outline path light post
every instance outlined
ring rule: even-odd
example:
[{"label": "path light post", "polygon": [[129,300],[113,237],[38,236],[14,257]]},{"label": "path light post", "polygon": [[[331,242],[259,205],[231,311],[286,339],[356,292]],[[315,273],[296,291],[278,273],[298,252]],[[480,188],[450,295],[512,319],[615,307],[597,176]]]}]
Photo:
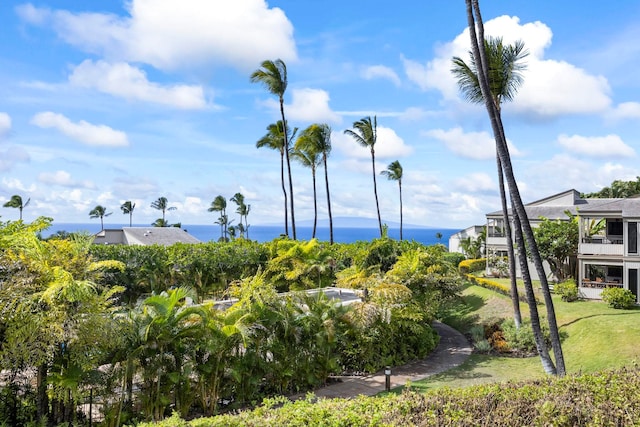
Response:
[{"label": "path light post", "polygon": [[384,371],[385,375],[385,388],[387,392],[389,392],[391,387],[391,368],[390,366],[386,366]]}]

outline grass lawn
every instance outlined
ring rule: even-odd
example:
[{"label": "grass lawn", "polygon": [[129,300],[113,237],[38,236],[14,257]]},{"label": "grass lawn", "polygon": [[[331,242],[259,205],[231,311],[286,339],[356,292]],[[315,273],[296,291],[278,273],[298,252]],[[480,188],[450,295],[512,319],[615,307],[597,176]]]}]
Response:
[{"label": "grass lawn", "polygon": [[[599,301],[579,301],[570,303],[564,302],[558,297],[553,297],[557,320],[563,340],[563,351],[568,374],[586,373],[606,369],[634,365],[640,362],[640,308],[629,310],[616,310]],[[442,387],[462,387],[483,383],[527,379],[545,376],[538,357],[524,358],[513,358],[474,354],[464,365],[441,374],[411,384],[412,388],[421,391]],[[457,305],[450,310],[443,320],[462,332],[466,332],[475,324],[482,324],[494,320],[512,317],[512,307],[510,298],[478,286],[467,286],[462,293],[463,303]],[[539,305],[538,310],[541,316],[547,317],[544,305]],[[521,304],[523,318],[528,316],[528,309],[526,305]]]}]

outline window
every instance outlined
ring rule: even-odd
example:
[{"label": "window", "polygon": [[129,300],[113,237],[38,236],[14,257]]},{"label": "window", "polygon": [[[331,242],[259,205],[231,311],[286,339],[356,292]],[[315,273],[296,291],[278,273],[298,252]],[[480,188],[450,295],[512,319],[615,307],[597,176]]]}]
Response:
[{"label": "window", "polygon": [[623,224],[621,220],[610,220],[612,221],[607,221],[607,234],[609,235],[618,236],[622,236],[623,234]]},{"label": "window", "polygon": [[637,222],[630,222],[626,225],[628,225],[627,235],[627,239],[628,245],[627,250],[629,254],[638,254],[637,242],[638,238],[637,227]]}]

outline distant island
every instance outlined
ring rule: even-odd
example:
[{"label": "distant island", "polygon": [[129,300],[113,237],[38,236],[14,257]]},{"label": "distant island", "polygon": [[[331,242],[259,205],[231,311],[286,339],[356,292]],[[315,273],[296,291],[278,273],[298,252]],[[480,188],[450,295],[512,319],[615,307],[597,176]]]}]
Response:
[{"label": "distant island", "polygon": [[[333,228],[378,228],[378,222],[376,218],[348,217],[333,217]],[[443,227],[417,225],[404,223],[403,226],[404,229],[439,229]],[[296,226],[305,227],[313,227],[313,220],[304,219],[306,220],[296,220]],[[400,227],[400,223],[396,221],[390,221],[382,219],[382,222],[392,229],[397,229]],[[318,220],[317,226],[323,228],[329,228],[329,222],[328,218],[323,218]],[[268,224],[258,224],[261,226],[279,226],[283,223],[270,223]]]}]

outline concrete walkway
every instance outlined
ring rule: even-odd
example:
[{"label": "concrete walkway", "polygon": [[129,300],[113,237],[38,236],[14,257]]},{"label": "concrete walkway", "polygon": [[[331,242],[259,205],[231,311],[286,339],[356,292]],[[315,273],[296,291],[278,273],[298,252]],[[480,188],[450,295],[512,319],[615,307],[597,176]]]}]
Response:
[{"label": "concrete walkway", "polygon": [[[440,322],[434,322],[433,327],[440,337],[439,346],[425,359],[412,362],[406,365],[392,368],[391,381],[391,388],[402,386],[409,381],[417,381],[461,365],[472,354],[472,347],[465,336],[453,328]],[[314,392],[317,397],[334,398],[348,398],[360,395],[374,395],[385,390],[385,379],[384,370],[371,375],[360,377],[341,377],[342,381],[334,383],[316,390]]]}]

